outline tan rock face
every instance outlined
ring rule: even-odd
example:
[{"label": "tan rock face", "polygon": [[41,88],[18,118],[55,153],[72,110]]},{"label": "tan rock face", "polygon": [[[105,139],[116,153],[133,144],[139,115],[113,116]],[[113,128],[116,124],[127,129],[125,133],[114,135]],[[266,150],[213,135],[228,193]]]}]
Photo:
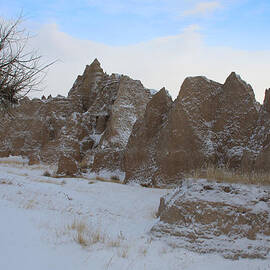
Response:
[{"label": "tan rock face", "polygon": [[[184,174],[207,164],[224,165],[234,168],[240,168],[242,158],[258,121],[259,114],[258,105],[255,100],[252,88],[233,72],[223,85],[210,80],[204,77],[190,77],[185,80],[175,101],[169,105],[165,113],[151,110],[151,106],[147,106],[144,118],[134,126],[125,154],[126,182],[135,181],[143,184],[154,185],[166,185],[176,183],[182,178]],[[146,124],[152,113],[156,118],[161,117],[164,121],[156,128]],[[141,159],[141,145],[146,149]],[[138,161],[134,167],[132,156]],[[163,98],[165,103],[166,96],[160,95],[159,98]],[[150,103],[155,100],[156,94]]]},{"label": "tan rock face", "polygon": [[167,115],[172,105],[172,99],[164,87],[156,94],[153,97],[147,105],[144,117],[138,119],[129,138],[128,144],[125,153],[124,160],[124,164],[126,175],[125,182],[136,181],[146,185],[153,185],[152,179],[158,169],[156,165],[157,163],[157,158],[158,140],[162,126],[167,120]]},{"label": "tan rock face", "polygon": [[57,174],[62,175],[73,176],[78,173],[78,168],[76,162],[72,158],[61,155],[58,162],[58,167]]},{"label": "tan rock face", "polygon": [[270,89],[265,91],[265,97],[263,105],[260,110],[259,117],[257,124],[250,141],[249,148],[253,150],[256,154],[253,160],[254,164],[254,168],[256,171],[269,173],[270,171],[269,160],[270,162]]},{"label": "tan rock face", "polygon": [[4,123],[4,127],[0,132],[0,137],[4,142],[5,149],[12,155],[22,155],[27,156],[32,159],[38,160],[50,163],[56,162],[61,154],[64,152],[70,152],[78,160],[80,157],[78,147],[72,138],[75,132],[74,124],[70,125],[74,116],[80,109],[79,107],[72,107],[71,100],[61,97],[57,97],[47,100],[43,100],[33,99],[35,100],[24,99],[14,112],[14,118],[7,118]]},{"label": "tan rock face", "polygon": [[123,152],[126,146],[134,124],[138,118],[142,117],[147,104],[151,98],[150,92],[144,88],[140,81],[135,81],[126,76],[120,76],[116,94],[111,105],[111,110],[108,114],[107,121],[107,127],[100,139],[98,147],[94,150],[98,153],[95,156],[93,163],[93,171],[98,172],[103,170],[114,171],[118,169],[123,170],[122,162],[123,156]]},{"label": "tan rock face", "polygon": [[[151,231],[154,236],[162,237],[177,246],[185,247],[197,252],[214,252],[221,253],[223,256],[236,259],[240,257],[261,258],[269,257],[270,245],[270,225],[269,221],[270,211],[270,191],[269,187],[262,187],[239,185],[220,184],[208,182],[204,180],[184,180],[177,189],[161,199],[158,214],[160,219]],[[166,238],[169,234],[170,238]]]}]

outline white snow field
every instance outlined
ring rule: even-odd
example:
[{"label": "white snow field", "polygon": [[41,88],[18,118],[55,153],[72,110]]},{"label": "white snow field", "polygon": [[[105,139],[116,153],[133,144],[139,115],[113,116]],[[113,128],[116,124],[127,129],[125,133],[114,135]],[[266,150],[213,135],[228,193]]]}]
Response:
[{"label": "white snow field", "polygon": [[43,176],[44,171],[51,169],[44,166],[28,166],[26,160],[16,157],[5,158],[0,159],[0,270],[97,270],[101,269],[122,270],[136,269],[141,270],[179,270],[183,269],[194,270],[221,270],[225,269],[264,270],[270,270],[270,260],[244,259],[233,261],[214,254],[200,254],[170,246],[161,240],[152,239],[149,230],[156,221],[155,213],[159,205],[159,198],[169,190],[144,188],[140,186],[125,185],[81,178],[55,178]]}]

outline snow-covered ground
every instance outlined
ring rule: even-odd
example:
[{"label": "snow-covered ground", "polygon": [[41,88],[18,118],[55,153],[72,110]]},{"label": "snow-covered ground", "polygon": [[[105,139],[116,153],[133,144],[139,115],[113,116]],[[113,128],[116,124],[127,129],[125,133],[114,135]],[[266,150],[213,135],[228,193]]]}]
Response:
[{"label": "snow-covered ground", "polygon": [[155,216],[159,203],[159,198],[167,192],[167,190],[145,188],[138,186],[123,185],[86,179],[54,178],[43,176],[44,171],[49,170],[44,166],[27,166],[25,160],[18,158],[10,158],[8,159],[0,159],[0,270],[85,270],[113,269],[164,270],[179,270],[183,269],[198,270],[225,269],[270,270],[270,260],[257,260],[243,259],[236,261],[227,260],[220,256],[207,254],[202,255],[168,245],[161,240],[152,239],[148,231],[157,220]]}]

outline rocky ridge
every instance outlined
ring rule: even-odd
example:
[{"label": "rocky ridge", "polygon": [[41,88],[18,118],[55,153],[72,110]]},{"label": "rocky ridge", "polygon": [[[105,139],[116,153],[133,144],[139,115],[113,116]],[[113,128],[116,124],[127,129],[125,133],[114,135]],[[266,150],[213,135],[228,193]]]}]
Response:
[{"label": "rocky ridge", "polygon": [[[189,77],[183,82],[177,99],[173,102],[169,102],[167,97],[162,90],[152,98],[149,104],[166,104],[165,109],[155,111],[147,105],[144,117],[135,124],[126,149],[125,158],[126,183],[135,182],[150,186],[167,186],[171,184],[176,184],[189,172],[209,165],[230,167],[230,169],[253,170],[261,171],[267,169],[266,163],[269,156],[268,145],[270,123],[269,118],[269,91],[266,91],[266,96],[263,106],[257,103],[251,86],[242,80],[238,75],[232,72],[223,85],[201,76],[195,77]],[[150,118],[163,119],[156,122],[154,127],[148,123]],[[149,177],[149,167],[152,172]],[[140,150],[143,144],[145,149]]]},{"label": "rocky ridge", "polygon": [[109,75],[104,72],[96,58],[92,64],[86,66],[83,75],[78,76],[67,97],[58,96],[31,100],[24,98],[14,112],[15,118],[3,117],[0,132],[0,156],[21,155],[29,157],[30,164],[41,162],[59,164],[57,174],[76,174],[83,171],[119,176],[125,183],[134,182],[148,186],[168,186],[177,184],[187,173],[210,164],[216,166],[223,166],[239,170],[270,171],[270,155],[270,90],[266,90],[263,106],[256,102],[252,88],[236,74],[232,72],[223,84],[210,80],[203,76],[189,77],[184,80],[177,98],[173,102],[165,87],[153,95],[149,89],[145,89],[140,81],[133,80],[127,76],[115,74]]},{"label": "rocky ridge", "polygon": [[30,165],[41,161],[52,164],[58,164],[57,173],[61,175],[73,175],[79,173],[79,167],[89,168],[96,172],[104,170],[113,173],[121,173],[121,155],[126,145],[134,123],[143,113],[146,105],[151,98],[150,90],[144,88],[141,83],[126,76],[115,74],[109,75],[103,72],[99,62],[96,58],[93,63],[85,68],[83,75],[77,78],[67,97],[61,96],[30,100],[25,97],[13,112],[14,118],[5,117],[0,132],[0,156],[17,155],[28,156]]}]

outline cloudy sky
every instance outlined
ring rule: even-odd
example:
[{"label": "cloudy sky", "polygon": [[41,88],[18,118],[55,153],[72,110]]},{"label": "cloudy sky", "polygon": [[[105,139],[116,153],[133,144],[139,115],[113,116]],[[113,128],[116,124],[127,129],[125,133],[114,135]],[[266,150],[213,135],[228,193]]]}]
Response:
[{"label": "cloudy sky", "polygon": [[[8,19],[17,16],[22,11],[27,20],[23,23],[30,32],[35,34],[30,44],[38,49],[44,60],[48,61],[58,59],[59,61],[51,67],[43,84],[44,94],[48,95],[67,94],[78,74],[82,73],[85,65],[91,63],[96,56],[107,73],[122,73],[142,81],[145,86],[149,88],[159,89],[164,86],[169,90],[173,97],[177,97],[181,84],[186,76],[204,75],[209,78],[223,83],[232,70],[236,72],[245,80],[253,86],[257,99],[262,102],[265,89],[270,87],[270,0],[262,0],[162,0],[45,0],[0,0],[0,16]],[[42,93],[34,93],[38,96]]]}]

